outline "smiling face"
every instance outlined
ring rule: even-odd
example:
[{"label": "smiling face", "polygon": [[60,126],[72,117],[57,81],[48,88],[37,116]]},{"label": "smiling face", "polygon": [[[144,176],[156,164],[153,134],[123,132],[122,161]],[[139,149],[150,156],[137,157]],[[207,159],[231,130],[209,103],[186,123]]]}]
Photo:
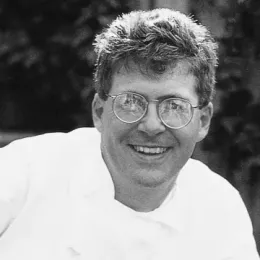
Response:
[{"label": "smiling face", "polygon": [[[101,145],[102,153],[115,185],[138,185],[142,187],[158,187],[162,185],[170,185],[174,183],[179,171],[191,156],[197,142],[201,140],[206,136],[212,114],[212,104],[202,109],[194,109],[194,114],[192,120],[188,125],[180,129],[176,130],[166,127],[161,121],[158,115],[156,102],[149,102],[147,113],[140,121],[130,124],[122,122],[117,118],[113,112],[112,106],[113,102],[111,97],[104,101],[96,95],[93,102],[93,118],[95,126],[101,133]],[[187,100],[194,106],[198,105],[199,99],[195,89],[196,80],[194,76],[187,73],[187,69],[184,64],[179,64],[172,73],[167,73],[158,79],[150,79],[142,75],[136,71],[130,72],[122,69],[114,75],[111,89],[109,95],[116,95],[128,91],[138,93],[146,97],[148,100],[159,99],[163,96],[168,96],[179,97]]]}]

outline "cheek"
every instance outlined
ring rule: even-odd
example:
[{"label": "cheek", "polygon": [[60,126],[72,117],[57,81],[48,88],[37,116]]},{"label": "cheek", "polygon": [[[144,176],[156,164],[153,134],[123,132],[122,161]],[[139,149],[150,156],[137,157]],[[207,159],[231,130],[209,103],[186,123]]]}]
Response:
[{"label": "cheek", "polygon": [[174,135],[175,135],[176,139],[178,140],[181,147],[194,147],[195,143],[196,144],[199,134],[199,124],[196,120],[196,122],[191,122],[185,127],[176,131]]},{"label": "cheek", "polygon": [[119,149],[118,145],[125,140],[126,136],[129,131],[129,125],[120,121],[114,114],[113,111],[109,110],[104,113],[103,122],[103,135],[105,138],[104,140],[106,144],[110,146],[110,149],[113,145],[112,149],[115,149],[114,145],[115,147],[116,145]]},{"label": "cheek", "polygon": [[111,104],[110,106],[106,105],[105,105],[102,119],[103,119],[104,122],[107,123],[115,118],[115,116],[112,109]]},{"label": "cheek", "polygon": [[109,107],[105,107],[102,117],[103,134],[106,134],[104,135],[110,134],[111,131],[114,131],[114,129],[118,123],[118,120],[114,114],[111,108]]}]

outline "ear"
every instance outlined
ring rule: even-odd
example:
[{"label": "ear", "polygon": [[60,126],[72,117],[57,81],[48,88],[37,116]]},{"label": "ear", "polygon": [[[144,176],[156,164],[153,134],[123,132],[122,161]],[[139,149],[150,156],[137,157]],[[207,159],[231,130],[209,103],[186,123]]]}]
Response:
[{"label": "ear", "polygon": [[97,93],[96,93],[92,102],[92,117],[95,128],[100,132],[102,132],[102,118],[104,107],[104,100],[101,99]]},{"label": "ear", "polygon": [[200,127],[199,131],[198,138],[197,142],[199,142],[203,140],[206,136],[208,133],[212,116],[213,116],[213,104],[210,102],[207,106],[203,107],[200,111]]}]

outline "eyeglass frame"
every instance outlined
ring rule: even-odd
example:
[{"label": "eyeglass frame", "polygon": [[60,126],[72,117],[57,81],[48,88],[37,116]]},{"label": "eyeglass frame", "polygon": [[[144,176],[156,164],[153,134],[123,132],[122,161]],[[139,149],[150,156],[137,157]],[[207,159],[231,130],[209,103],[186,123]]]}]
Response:
[{"label": "eyeglass frame", "polygon": [[[206,106],[205,105],[201,105],[193,106],[189,100],[183,98],[177,97],[169,97],[158,99],[154,99],[148,100],[144,95],[134,92],[127,91],[115,95],[105,94],[108,97],[112,98],[112,106],[114,115],[122,122],[129,124],[137,123],[139,121],[143,118],[144,118],[147,113],[148,109],[148,105],[151,103],[157,103],[156,110],[157,108],[157,114],[161,121],[166,127],[177,130],[182,128],[188,125],[191,121],[194,115],[194,109],[199,108],[197,109],[201,109]],[[191,109],[191,116],[187,123],[182,126],[178,127],[172,127],[166,124],[162,118],[159,112],[159,107],[160,103],[161,103],[168,99],[179,100],[187,102],[190,105]],[[143,98],[146,102],[145,110],[142,116],[138,119],[132,122],[128,122],[121,119],[115,112],[114,105],[115,107],[115,100],[119,95],[128,94],[134,94],[138,96]]]}]

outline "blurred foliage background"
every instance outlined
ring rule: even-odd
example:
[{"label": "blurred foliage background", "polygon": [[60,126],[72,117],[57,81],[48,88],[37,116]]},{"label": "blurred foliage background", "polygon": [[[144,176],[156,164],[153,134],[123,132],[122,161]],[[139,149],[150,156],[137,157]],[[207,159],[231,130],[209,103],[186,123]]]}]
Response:
[{"label": "blurred foliage background", "polygon": [[81,126],[91,126],[92,122],[90,112],[90,108],[93,92],[91,85],[94,60],[92,45],[95,34],[110,22],[117,14],[129,11],[129,5],[120,0],[112,1],[96,0],[92,1],[80,0],[57,1],[45,0],[1,0],[0,5],[0,108],[1,115],[0,122],[0,129],[7,131],[27,131],[31,132],[68,131]]},{"label": "blurred foliage background", "polygon": [[191,11],[198,20],[210,28],[219,44],[219,67],[217,73],[217,93],[215,103],[215,111],[209,135],[200,145],[200,150],[198,154],[198,159],[202,153],[202,159],[213,169],[224,177],[234,186],[240,191],[251,217],[254,229],[254,233],[260,253],[260,28],[260,0],[252,0],[208,1],[194,0]]},{"label": "blurred foliage background", "polygon": [[[135,0],[69,0],[65,1],[37,0],[1,0],[0,5],[0,132],[9,133],[36,134],[55,131],[69,131],[77,127],[92,126],[91,111],[91,103],[94,93],[92,87],[92,76],[95,57],[93,52],[92,43],[95,35],[119,14],[134,9],[146,9],[156,7],[173,7],[192,15],[211,30],[219,44],[219,66],[217,74],[217,93],[214,105],[215,109],[211,130],[207,138],[200,144],[194,153],[194,157],[206,162],[211,168],[224,177],[240,191],[248,209],[253,223],[255,236],[260,252],[260,28],[260,0],[145,0],[141,1]],[[22,135],[16,135],[6,141],[2,141],[2,145]]]}]

